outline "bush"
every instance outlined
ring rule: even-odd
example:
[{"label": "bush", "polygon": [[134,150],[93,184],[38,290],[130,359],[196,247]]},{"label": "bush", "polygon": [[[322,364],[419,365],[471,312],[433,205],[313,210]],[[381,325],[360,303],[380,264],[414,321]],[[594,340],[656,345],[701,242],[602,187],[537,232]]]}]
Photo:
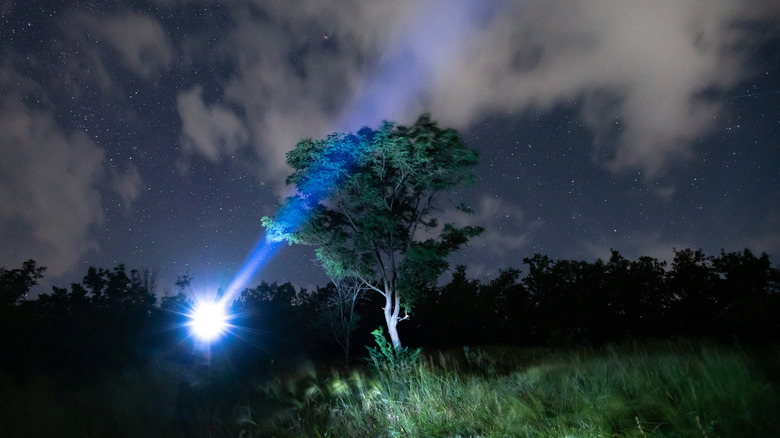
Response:
[{"label": "bush", "polygon": [[366,359],[372,369],[377,372],[384,373],[406,375],[418,365],[421,348],[411,349],[404,347],[400,349],[396,349],[387,340],[384,335],[382,326],[371,332],[374,337],[377,347],[367,347],[369,355]]}]

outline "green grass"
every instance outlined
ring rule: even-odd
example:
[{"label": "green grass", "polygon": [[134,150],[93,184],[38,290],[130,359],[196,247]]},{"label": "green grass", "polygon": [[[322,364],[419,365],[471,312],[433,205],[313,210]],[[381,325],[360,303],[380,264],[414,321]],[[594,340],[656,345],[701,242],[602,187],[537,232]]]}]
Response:
[{"label": "green grass", "polygon": [[0,424],[4,436],[235,437],[644,437],[701,437],[776,436],[779,427],[780,397],[776,379],[780,357],[778,348],[750,352],[740,348],[688,343],[661,343],[593,350],[554,351],[541,349],[492,348],[457,350],[424,355],[418,365],[395,372],[322,372],[309,365],[291,369],[269,380],[250,382],[231,376],[229,365],[188,370],[158,362],[143,369],[102,375],[86,386],[61,387],[44,377],[21,383],[0,375]]},{"label": "green grass", "polygon": [[630,348],[562,353],[513,354],[506,351],[495,353],[476,352],[443,354],[428,358],[407,374],[380,374],[370,377],[362,373],[322,378],[310,373],[299,382],[279,382],[266,388],[266,392],[283,406],[288,399],[286,414],[275,417],[273,423],[261,425],[263,429],[273,428],[273,436],[362,436],[395,437],[405,436],[478,437],[703,437],[772,436],[780,429],[776,413],[780,411],[778,393],[747,353],[738,349],[668,345],[646,349]]}]

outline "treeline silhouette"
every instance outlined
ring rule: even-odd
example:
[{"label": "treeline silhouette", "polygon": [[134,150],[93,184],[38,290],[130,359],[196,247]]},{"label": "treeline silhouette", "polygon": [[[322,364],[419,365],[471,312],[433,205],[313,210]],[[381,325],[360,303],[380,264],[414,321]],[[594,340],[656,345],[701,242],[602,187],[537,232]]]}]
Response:
[{"label": "treeline silhouette", "polygon": [[522,277],[519,269],[503,269],[495,279],[483,282],[467,278],[465,266],[457,266],[450,283],[433,290],[415,308],[416,328],[405,327],[405,336],[418,336],[417,342],[423,345],[447,346],[477,344],[547,345],[555,346],[581,344],[596,345],[630,339],[692,337],[748,343],[763,343],[780,339],[780,272],[773,267],[767,254],[756,257],[750,250],[707,256],[700,250],[676,250],[670,266],[651,257],[642,257],[632,262],[613,250],[609,259],[592,262],[554,259],[538,254],[523,260],[528,272]]},{"label": "treeline silhouette", "polygon": [[[632,262],[613,250],[609,260],[583,261],[559,260],[538,254],[523,260],[524,271],[510,267],[487,282],[468,278],[465,266],[457,266],[449,283],[429,288],[410,311],[411,318],[398,326],[410,345],[433,348],[493,344],[532,346],[596,345],[630,339],[691,337],[762,344],[780,339],[780,271],[773,267],[767,255],[756,256],[748,250],[709,256],[698,250],[676,250],[671,265],[646,256]],[[191,278],[178,282],[179,294],[157,297],[154,276],[147,270],[128,270],[122,265],[109,269],[90,268],[82,281],[67,288],[56,287],[32,300],[25,298],[46,270],[31,260],[16,269],[0,269],[0,365],[5,373],[22,378],[40,373],[62,377],[62,381],[79,382],[105,370],[115,370],[159,359],[194,360],[194,348],[185,326],[193,298],[185,294]],[[299,356],[332,361],[343,355],[320,316],[333,286],[318,287],[315,291],[297,290],[292,284],[264,283],[244,290],[230,307],[235,316],[231,335],[214,347],[228,357],[237,373],[275,372],[286,359]],[[368,293],[359,300],[356,311],[361,316],[353,335],[354,354],[364,356],[363,346],[371,343],[371,330],[383,324],[380,295]]]}]

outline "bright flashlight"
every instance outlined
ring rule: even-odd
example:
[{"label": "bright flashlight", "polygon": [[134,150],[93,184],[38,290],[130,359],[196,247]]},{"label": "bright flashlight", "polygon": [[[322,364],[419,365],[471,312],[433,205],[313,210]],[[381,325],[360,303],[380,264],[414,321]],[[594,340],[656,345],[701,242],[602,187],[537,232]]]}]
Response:
[{"label": "bright flashlight", "polygon": [[205,301],[198,303],[190,316],[191,320],[190,324],[192,333],[199,339],[203,341],[208,342],[216,339],[226,330],[228,323],[228,317],[223,306],[218,302]]}]

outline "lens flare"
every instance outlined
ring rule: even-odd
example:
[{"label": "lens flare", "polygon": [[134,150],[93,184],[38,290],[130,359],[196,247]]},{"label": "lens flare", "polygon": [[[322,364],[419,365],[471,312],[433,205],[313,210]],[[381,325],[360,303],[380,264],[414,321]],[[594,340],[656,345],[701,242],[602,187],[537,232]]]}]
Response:
[{"label": "lens flare", "polygon": [[197,304],[190,316],[191,320],[190,323],[191,331],[200,341],[209,342],[215,340],[221,336],[228,328],[228,316],[224,307],[220,302],[205,301]]}]

